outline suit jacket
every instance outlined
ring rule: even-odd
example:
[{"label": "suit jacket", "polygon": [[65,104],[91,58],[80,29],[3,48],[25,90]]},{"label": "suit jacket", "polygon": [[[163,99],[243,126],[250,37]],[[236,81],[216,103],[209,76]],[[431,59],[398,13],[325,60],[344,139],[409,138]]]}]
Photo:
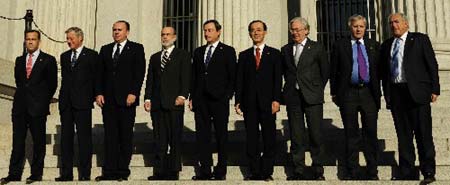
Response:
[{"label": "suit jacket", "polygon": [[239,55],[236,84],[236,93],[235,100],[236,104],[240,104],[240,108],[245,112],[249,105],[258,105],[261,110],[270,111],[272,102],[275,101],[280,102],[281,96],[281,86],[282,82],[281,65],[281,54],[279,50],[265,45],[261,55],[260,65],[258,70],[256,70],[256,65],[254,51],[253,47],[241,52]]},{"label": "suit jacket", "polygon": [[299,104],[300,102],[295,85],[298,81],[300,91],[305,101],[309,104],[320,104],[324,103],[324,89],[329,77],[329,64],[326,53],[322,46],[318,43],[309,39],[308,39],[303,49],[297,67],[295,64],[293,50],[294,43],[290,43],[282,47],[281,51],[283,67],[283,72],[285,80],[285,84],[283,88],[283,96],[286,104]]},{"label": "suit jacket", "polygon": [[95,99],[95,91],[96,77],[100,62],[99,61],[97,52],[89,48],[84,47],[81,51],[73,68],[71,66],[71,60],[72,50],[69,50],[60,55],[61,71],[62,79],[60,91],[59,96],[59,106],[60,112],[68,107],[72,107],[76,109],[93,109],[93,102]]},{"label": "suit jacket", "polygon": [[52,99],[57,87],[57,68],[56,59],[52,56],[41,51],[33,67],[29,79],[26,78],[26,65],[27,55],[20,56],[16,58],[14,72],[15,82],[17,88],[15,92],[14,97],[12,112],[13,115],[18,115],[26,113],[30,114],[32,116],[44,116],[50,114],[49,109],[50,100]]},{"label": "suit jacket", "polygon": [[143,45],[138,43],[134,42],[128,40],[125,45],[119,57],[117,66],[115,68],[113,65],[112,53],[115,42],[102,46],[99,55],[99,60],[101,63],[101,67],[98,74],[99,75],[96,87],[96,95],[104,95],[105,99],[105,106],[114,102],[121,106],[126,106],[126,101],[128,94],[132,94],[136,96],[136,101],[131,106],[138,106],[141,87],[145,76],[145,54]]},{"label": "suit jacket", "polygon": [[[346,39],[343,39],[335,43],[333,49],[331,60],[330,90],[331,94],[336,96],[336,105],[341,106],[346,94],[351,87],[351,79],[353,63],[353,55],[352,50],[351,39],[350,38]],[[374,40],[368,39],[364,39],[364,45],[366,49],[368,58],[369,68],[369,75],[370,77],[368,86],[370,89],[373,99],[376,104],[378,109],[380,108],[380,102],[381,92],[380,88],[379,65],[379,43]]]},{"label": "suit jacket", "polygon": [[[403,58],[403,70],[404,70],[408,88],[415,103],[424,104],[431,102],[431,93],[440,95],[440,88],[438,72],[438,65],[435,56],[435,54],[428,36],[424,34],[415,32],[409,32],[405,42]],[[390,38],[383,43],[381,47],[383,79],[383,89],[387,104],[390,104],[390,86],[392,83],[390,69],[391,56],[390,54],[391,48],[394,38]]]},{"label": "suit jacket", "polygon": [[234,93],[235,84],[236,64],[236,53],[233,47],[224,44],[219,42],[212,55],[207,69],[205,66],[204,61],[204,56],[206,49],[207,45],[204,45],[194,50],[193,62],[192,67],[192,72],[191,99],[195,107],[197,100],[206,94],[213,98],[218,100],[229,101],[232,97]]},{"label": "suit jacket", "polygon": [[147,76],[144,99],[149,99],[152,103],[152,111],[156,111],[162,108],[168,110],[184,110],[184,106],[175,106],[175,101],[178,96],[188,97],[189,93],[191,73],[191,58],[189,53],[181,49],[174,48],[169,57],[169,62],[166,64],[163,72],[161,72],[161,59],[162,51],[157,52],[151,56]]}]

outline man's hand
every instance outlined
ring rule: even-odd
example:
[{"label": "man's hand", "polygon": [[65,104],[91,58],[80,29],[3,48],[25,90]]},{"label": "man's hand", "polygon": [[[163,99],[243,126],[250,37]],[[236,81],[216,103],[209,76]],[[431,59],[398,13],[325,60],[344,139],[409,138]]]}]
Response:
[{"label": "man's hand", "polygon": [[131,106],[135,101],[136,100],[136,96],[132,94],[128,94],[126,102],[127,106]]},{"label": "man's hand", "polygon": [[189,107],[190,111],[194,111],[193,110],[192,100],[189,100]]},{"label": "man's hand", "polygon": [[280,111],[280,103],[276,101],[273,101],[272,104],[272,114],[276,114],[275,113]]},{"label": "man's hand", "polygon": [[240,108],[240,104],[239,103],[235,105],[235,110],[238,115],[243,116],[243,113]]},{"label": "man's hand", "polygon": [[175,101],[175,106],[180,106],[184,105],[185,101],[185,98],[181,97],[183,96],[178,96]]},{"label": "man's hand", "polygon": [[436,102],[439,95],[433,94],[431,96],[431,102],[434,103]]},{"label": "man's hand", "polygon": [[104,96],[102,95],[98,95],[96,98],[96,103],[99,107],[103,107],[105,101],[104,100]]},{"label": "man's hand", "polygon": [[150,112],[151,110],[151,102],[149,101],[145,101],[144,106],[144,108],[146,112]]}]

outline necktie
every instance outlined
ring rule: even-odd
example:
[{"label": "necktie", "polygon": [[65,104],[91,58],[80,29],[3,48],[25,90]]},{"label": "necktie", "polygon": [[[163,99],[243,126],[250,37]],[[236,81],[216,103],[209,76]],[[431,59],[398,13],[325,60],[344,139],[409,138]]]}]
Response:
[{"label": "necktie", "polygon": [[169,60],[168,56],[168,52],[166,51],[164,51],[163,56],[161,62],[161,72],[163,72],[167,63]]},{"label": "necktie", "polygon": [[209,63],[211,59],[211,57],[213,45],[211,45],[208,50],[205,61],[204,64],[205,62],[205,67],[207,68]]},{"label": "necktie", "polygon": [[32,64],[33,58],[32,60],[33,55],[31,54],[30,53],[26,64],[26,75],[27,79],[29,79],[32,69]]},{"label": "necktie", "polygon": [[73,50],[73,52],[71,60],[71,67],[73,68],[75,66],[77,58],[76,54],[77,54],[76,50]]},{"label": "necktie", "polygon": [[294,57],[295,64],[296,66],[298,65],[300,56],[303,48],[303,44],[300,43],[296,45],[296,49]]},{"label": "necktie", "polygon": [[391,74],[393,79],[397,78],[399,74],[399,65],[398,67],[399,60],[398,62],[399,56],[399,52],[401,39],[399,38],[397,38],[395,43],[394,46],[392,54],[391,63]]},{"label": "necktie", "polygon": [[113,66],[116,67],[117,65],[120,53],[120,46],[122,46],[118,43],[117,43],[116,47],[117,46],[113,56]]},{"label": "necktie", "polygon": [[261,57],[260,52],[260,48],[258,47],[256,47],[255,57],[256,65],[256,69],[258,70],[260,65],[260,61]]},{"label": "necktie", "polygon": [[357,48],[357,59],[358,65],[359,77],[362,81],[366,82],[368,80],[367,77],[367,67],[365,59],[363,55],[363,53],[361,47],[361,42],[357,41],[356,40]]}]

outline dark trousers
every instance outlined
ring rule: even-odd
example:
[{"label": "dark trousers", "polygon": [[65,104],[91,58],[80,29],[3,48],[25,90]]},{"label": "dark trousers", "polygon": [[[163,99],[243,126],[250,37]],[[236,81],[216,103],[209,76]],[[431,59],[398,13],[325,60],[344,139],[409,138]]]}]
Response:
[{"label": "dark trousers", "polygon": [[214,126],[216,143],[218,155],[218,161],[216,166],[214,169],[214,175],[219,176],[225,176],[227,171],[227,151],[226,146],[228,143],[228,132],[227,127],[229,116],[229,103],[228,99],[221,99],[219,100],[211,98],[206,95],[200,100],[196,100],[195,106],[195,121],[197,146],[197,150],[199,155],[200,171],[201,175],[211,175],[212,158],[211,135],[212,133],[211,128],[213,124]]},{"label": "dark trousers", "polygon": [[79,154],[78,175],[80,177],[90,177],[91,173],[92,159],[92,109],[87,109],[79,110],[69,107],[64,110],[60,112],[61,126],[61,156],[62,166],[60,172],[61,176],[69,177],[73,177],[73,165],[74,145],[73,147],[75,128],[77,133]]},{"label": "dark trousers", "polygon": [[[247,149],[247,156],[249,160],[249,170],[252,175],[256,175],[269,176],[273,174],[273,169],[276,151],[276,135],[275,114],[272,114],[270,109],[268,110],[261,110],[255,105],[254,107],[246,109],[244,113],[244,120],[246,129]],[[259,135],[261,133],[263,141],[263,154],[261,157],[261,152],[259,148]],[[261,132],[260,130],[258,126],[261,126]]]},{"label": "dark trousers", "polygon": [[46,125],[47,115],[37,117],[33,117],[27,113],[23,114],[17,115],[12,115],[13,129],[13,143],[10,161],[9,170],[9,175],[16,177],[21,177],[23,172],[25,161],[25,142],[27,134],[28,128],[30,131],[33,142],[33,152],[31,168],[31,174],[35,176],[42,176],[43,174],[44,161],[46,149]]},{"label": "dark trousers", "polygon": [[[321,132],[323,116],[323,104],[315,104],[311,105],[306,102],[300,92],[298,92],[298,96],[300,99],[300,104],[287,104],[288,121],[290,128],[291,147],[290,149],[292,157],[294,168],[294,173],[298,175],[304,173],[305,163],[305,152],[307,147],[305,142],[309,140],[309,145],[312,161],[312,165],[315,175],[319,176],[323,175],[324,171],[321,156],[322,151],[321,136]],[[308,127],[308,133],[305,126],[305,116],[306,118],[306,123]]]},{"label": "dark trousers", "polygon": [[363,152],[367,163],[368,175],[377,175],[378,154],[377,131],[377,124],[378,110],[377,108],[370,90],[368,87],[351,87],[343,98],[342,104],[340,107],[340,111],[344,127],[345,135],[345,165],[348,173],[352,175],[356,175],[359,168],[359,149],[361,145],[358,120],[358,113],[361,113],[362,136]]},{"label": "dark trousers", "polygon": [[154,138],[157,146],[155,167],[153,171],[154,175],[159,175],[163,176],[171,174],[177,174],[181,169],[181,143],[183,128],[183,111],[175,110],[159,110],[151,112],[151,116],[152,120]]},{"label": "dark trousers", "polygon": [[126,107],[114,104],[112,105],[105,105],[102,109],[103,119],[105,132],[104,139],[105,153],[102,171],[103,176],[112,177],[128,177],[130,173],[129,165],[131,160],[133,149],[133,129],[135,121],[136,111],[136,106]]},{"label": "dark trousers", "polygon": [[429,103],[423,104],[418,104],[414,102],[409,92],[409,90],[406,84],[399,84],[397,85],[392,85],[391,99],[392,103],[391,109],[394,120],[395,127],[398,139],[399,155],[399,167],[403,176],[413,176],[413,170],[416,158],[415,153],[415,149],[413,143],[413,139],[415,136],[419,157],[421,174],[434,175],[436,166],[435,155],[436,155],[433,141],[432,130],[432,126],[431,107]]}]

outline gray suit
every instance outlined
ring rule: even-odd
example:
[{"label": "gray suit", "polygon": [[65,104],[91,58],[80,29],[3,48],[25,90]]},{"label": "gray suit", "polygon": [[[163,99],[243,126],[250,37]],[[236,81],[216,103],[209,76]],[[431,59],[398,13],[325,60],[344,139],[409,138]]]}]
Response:
[{"label": "gray suit", "polygon": [[323,176],[323,167],[319,157],[321,150],[320,133],[323,116],[324,88],[329,76],[329,64],[326,57],[327,56],[322,46],[316,42],[312,41],[308,39],[301,54],[297,65],[295,65],[293,51],[294,43],[290,43],[281,48],[282,57],[283,71],[285,81],[285,85],[283,89],[283,96],[287,109],[291,135],[291,152],[293,159],[295,175],[303,175],[305,164],[305,152],[306,148],[305,143],[305,126],[304,115],[306,119],[308,125],[310,142],[311,154],[313,161],[312,165],[315,172],[315,176]]}]

